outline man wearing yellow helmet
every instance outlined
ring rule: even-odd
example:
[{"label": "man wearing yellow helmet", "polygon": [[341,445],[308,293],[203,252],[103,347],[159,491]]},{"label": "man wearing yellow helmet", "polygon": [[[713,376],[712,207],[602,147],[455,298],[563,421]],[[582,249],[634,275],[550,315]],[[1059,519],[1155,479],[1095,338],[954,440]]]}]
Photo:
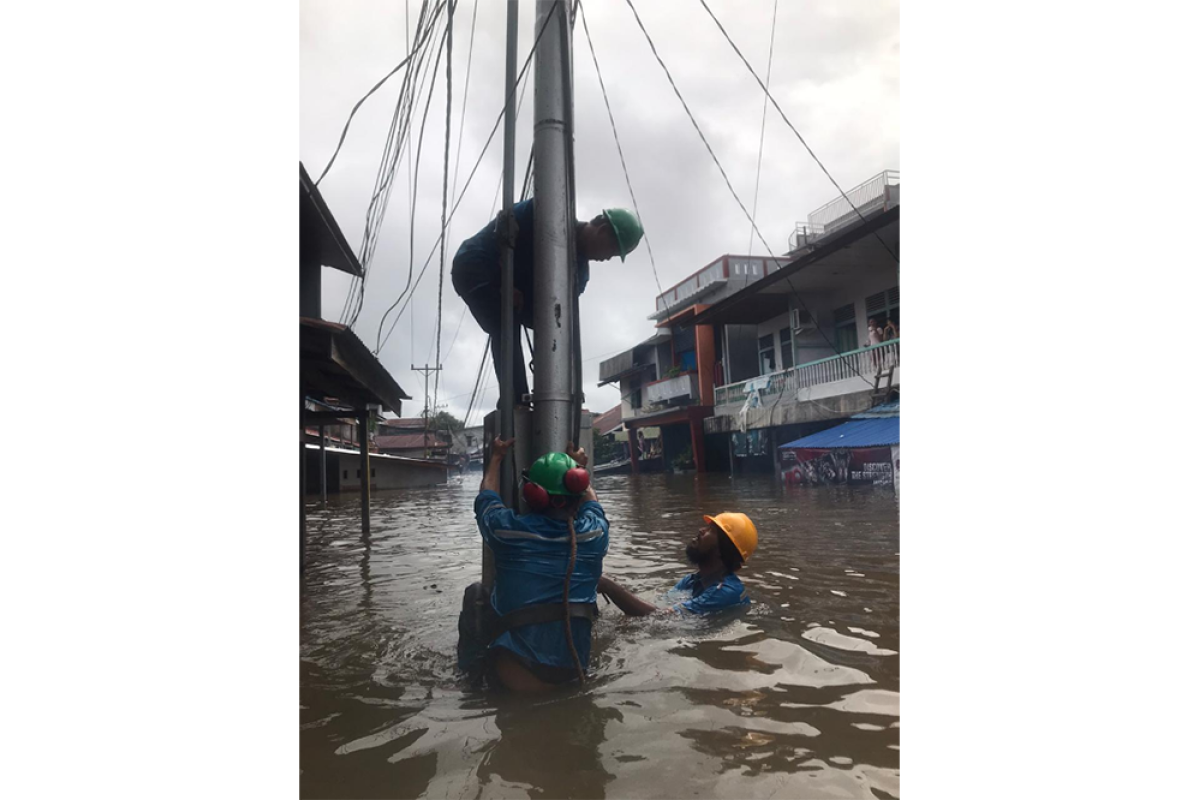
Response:
[{"label": "man wearing yellow helmet", "polygon": [[750,603],[744,587],[736,573],[756,549],[758,539],[757,528],[747,515],[737,512],[725,512],[714,516],[703,515],[705,524],[685,550],[689,561],[697,566],[697,572],[680,579],[673,591],[690,593],[691,597],[664,609],[639,598],[607,576],[601,576],[597,589],[628,615],[641,616],[659,612],[711,613]]}]

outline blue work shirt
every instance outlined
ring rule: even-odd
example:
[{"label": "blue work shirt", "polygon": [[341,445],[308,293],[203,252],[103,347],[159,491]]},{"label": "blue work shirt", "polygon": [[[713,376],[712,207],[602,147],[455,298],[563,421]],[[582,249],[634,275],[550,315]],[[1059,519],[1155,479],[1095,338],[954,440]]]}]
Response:
[{"label": "blue work shirt", "polygon": [[[474,505],[481,536],[494,553],[495,579],[491,600],[496,613],[503,615],[521,607],[545,603],[561,604],[563,583],[570,557],[570,537],[567,523],[538,514],[519,515],[505,506],[497,492],[484,490],[478,495]],[[575,520],[577,552],[569,593],[571,603],[596,603],[597,587],[609,542],[609,525],[600,503],[586,500],[580,505]],[[521,657],[550,666],[575,669],[561,620],[525,626],[505,632],[492,643],[491,647],[505,647]],[[570,624],[575,648],[585,668],[590,657],[591,621],[573,617]]]},{"label": "blue work shirt", "polygon": [[[493,221],[461,244],[454,259],[455,286],[461,288],[462,297],[479,290],[499,293],[501,279],[500,266],[502,257],[501,238]],[[514,274],[514,287],[524,295],[523,314],[531,314],[534,307],[534,200],[530,199],[515,204],[512,209],[518,225],[518,232],[513,262]],[[579,256],[577,263],[577,291],[582,294],[591,274],[588,260]]]},{"label": "blue work shirt", "polygon": [[744,586],[736,574],[730,573],[706,585],[701,579],[699,573],[693,573],[680,580],[673,590],[691,592],[692,598],[673,607],[700,614],[717,612],[734,606],[749,605],[750,601]]}]

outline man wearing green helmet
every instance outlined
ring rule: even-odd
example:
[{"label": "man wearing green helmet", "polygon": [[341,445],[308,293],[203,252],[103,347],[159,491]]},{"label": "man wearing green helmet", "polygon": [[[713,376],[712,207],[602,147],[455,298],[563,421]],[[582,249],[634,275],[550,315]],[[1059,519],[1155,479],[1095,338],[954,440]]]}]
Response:
[{"label": "man wearing green helmet", "polygon": [[474,508],[481,536],[494,555],[495,580],[489,595],[478,582],[466,588],[459,623],[458,665],[474,681],[485,677],[490,687],[535,693],[584,678],[590,654],[592,621],[597,617],[597,587],[609,541],[609,524],[588,478],[584,451],[569,444],[567,453],[549,453],[538,459],[522,477],[522,494],[532,513],[521,515],[505,506],[498,492],[501,465],[513,442],[496,439]]},{"label": "man wearing green helmet", "polygon": [[[502,215],[462,243],[453,259],[452,284],[482,329],[492,337],[492,357],[497,380],[501,374],[501,271],[503,238]],[[521,343],[520,327],[532,328],[535,303],[534,272],[534,202],[532,198],[514,205],[513,214],[517,229],[513,258],[514,296],[511,301],[514,307],[514,395],[518,401],[529,392]],[[575,237],[577,253],[577,288],[581,294],[589,280],[589,261],[605,261],[619,255],[622,260],[637,247],[643,235],[643,229],[635,214],[625,209],[607,209],[589,221],[576,223]]]}]

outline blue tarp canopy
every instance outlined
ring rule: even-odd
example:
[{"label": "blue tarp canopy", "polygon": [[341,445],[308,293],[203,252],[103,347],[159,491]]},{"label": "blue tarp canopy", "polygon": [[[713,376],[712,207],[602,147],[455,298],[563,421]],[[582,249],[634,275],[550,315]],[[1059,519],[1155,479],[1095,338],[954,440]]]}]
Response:
[{"label": "blue tarp canopy", "polygon": [[853,447],[894,447],[900,445],[900,421],[899,404],[896,404],[895,416],[885,415],[891,410],[877,409],[871,419],[854,419],[844,425],[794,441],[789,445],[782,446],[779,450],[844,450]]}]

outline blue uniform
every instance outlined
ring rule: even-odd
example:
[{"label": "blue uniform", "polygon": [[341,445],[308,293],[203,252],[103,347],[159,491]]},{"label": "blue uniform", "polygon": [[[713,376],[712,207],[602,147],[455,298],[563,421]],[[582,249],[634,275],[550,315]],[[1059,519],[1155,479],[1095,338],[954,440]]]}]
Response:
[{"label": "blue uniform", "polygon": [[744,586],[736,574],[730,573],[707,585],[702,582],[698,573],[683,577],[674,587],[674,591],[691,592],[692,598],[673,607],[700,614],[717,612],[734,606],[749,605],[750,601]]},{"label": "blue uniform", "polygon": [[[562,603],[563,582],[570,556],[568,523],[537,514],[519,515],[505,507],[499,495],[491,491],[481,491],[475,502],[475,512],[481,535],[493,552],[496,573],[491,602],[496,612],[502,616],[520,607],[545,603]],[[577,554],[569,595],[571,603],[596,603],[596,590],[609,544],[609,524],[598,501],[586,501],[580,505],[575,519]],[[559,668],[575,669],[561,621],[524,626],[505,632],[492,643],[491,647],[503,647],[530,661]],[[591,621],[583,618],[572,618],[570,623],[575,648],[585,668],[590,657]]]},{"label": "blue uniform", "polygon": [[[455,256],[452,271],[455,287],[464,298],[480,290],[492,297],[498,296],[500,285],[501,244],[494,220],[473,236],[462,242]],[[518,233],[513,259],[514,287],[524,293],[525,299],[522,314],[530,315],[534,306],[534,200],[518,202],[512,208],[518,227]],[[589,279],[590,269],[587,259],[580,257],[577,263],[577,291],[582,294]]]},{"label": "blue uniform", "polygon": [[[482,330],[492,337],[491,347],[494,369],[498,381],[502,374],[501,349],[502,327],[501,298],[501,240],[494,221],[461,244],[453,260],[451,275],[453,288],[467,305]],[[513,255],[514,289],[520,292],[523,298],[521,310],[513,316],[513,338],[512,361],[515,398],[520,398],[529,392],[522,345],[520,327],[533,328],[533,313],[537,305],[534,277],[534,200],[527,200],[514,205],[513,212],[519,229]],[[589,262],[580,256],[577,263],[576,284],[577,292],[582,293],[588,282],[590,271]]]}]

